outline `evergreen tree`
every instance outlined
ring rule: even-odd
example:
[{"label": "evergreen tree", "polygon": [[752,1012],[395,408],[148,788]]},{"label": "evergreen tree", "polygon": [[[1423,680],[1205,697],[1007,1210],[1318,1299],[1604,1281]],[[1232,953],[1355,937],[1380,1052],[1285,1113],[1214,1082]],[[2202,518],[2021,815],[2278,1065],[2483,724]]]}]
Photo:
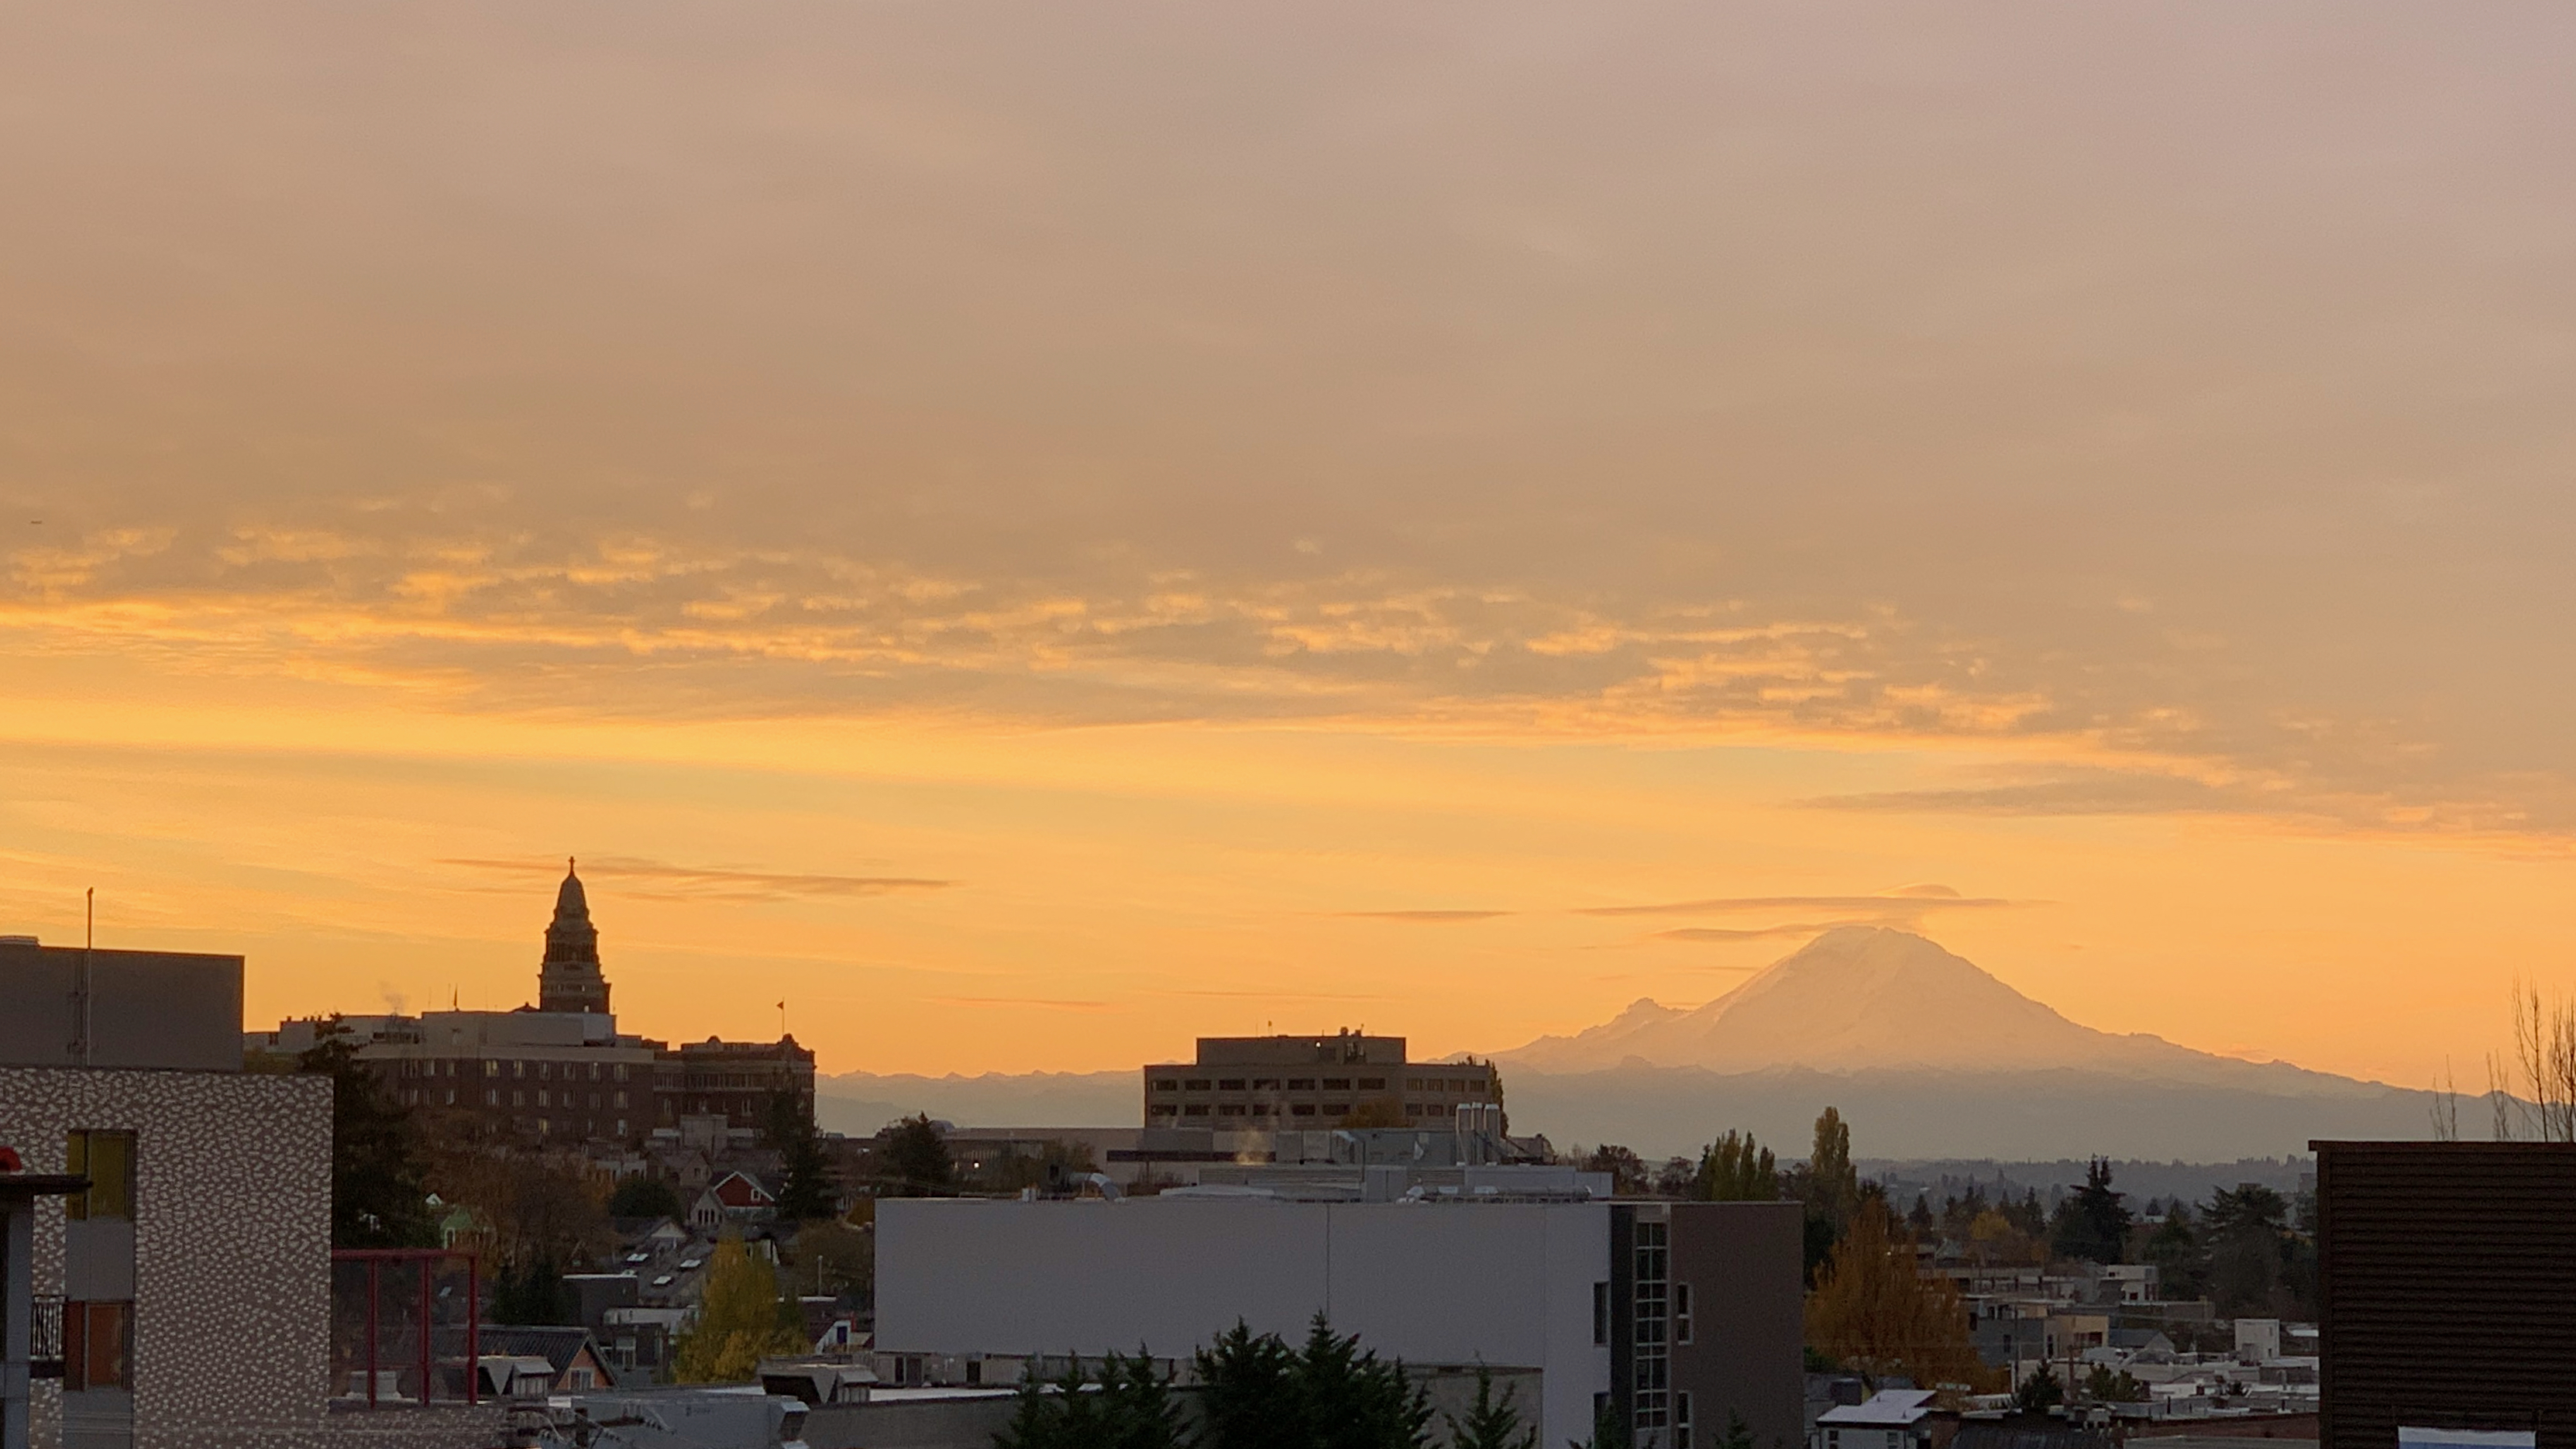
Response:
[{"label": "evergreen tree", "polygon": [[1537,1437],[1536,1427],[1525,1427],[1515,1404],[1516,1386],[1506,1385],[1499,1400],[1494,1395],[1491,1369],[1480,1362],[1477,1368],[1477,1393],[1464,1418],[1445,1414],[1452,1449],[1534,1449]]},{"label": "evergreen tree", "polygon": [[1399,1364],[1380,1361],[1374,1352],[1359,1349],[1357,1335],[1335,1335],[1321,1313],[1314,1317],[1296,1374],[1306,1426],[1306,1442],[1315,1449],[1420,1449],[1429,1442],[1428,1428],[1433,1414],[1425,1391],[1408,1385]]},{"label": "evergreen tree", "polygon": [[685,1208],[673,1187],[662,1179],[639,1175],[625,1178],[610,1196],[607,1211],[614,1218],[665,1218],[677,1220],[684,1216]]},{"label": "evergreen tree", "polygon": [[1592,1435],[1587,1441],[1568,1441],[1568,1449],[1632,1449],[1633,1434],[1615,1408],[1615,1397],[1605,1396],[1596,1411]]},{"label": "evergreen tree", "polygon": [[1754,1437],[1749,1426],[1740,1413],[1730,1408],[1727,1428],[1718,1440],[1715,1449],[1754,1449]]},{"label": "evergreen tree", "polygon": [[2189,1299],[2202,1295],[2205,1278],[2205,1253],[2189,1209],[2178,1199],[2168,1208],[2161,1223],[2148,1235],[2141,1254],[2145,1261],[2157,1267],[2160,1291],[2166,1298]]},{"label": "evergreen tree", "polygon": [[1201,1442],[1205,1449],[1306,1449],[1297,1390],[1298,1357],[1274,1334],[1254,1335],[1242,1321],[1194,1354],[1195,1375],[1201,1385],[1200,1404],[1203,1420]]},{"label": "evergreen tree", "polygon": [[2016,1388],[2013,1406],[2021,1413],[2038,1414],[2065,1401],[2064,1387],[2047,1364],[2043,1363]]},{"label": "evergreen tree", "polygon": [[1171,1392],[1170,1376],[1157,1370],[1142,1344],[1132,1358],[1111,1354],[1098,1375],[1107,1449],[1187,1449],[1188,1436],[1181,1429],[1179,1404]]},{"label": "evergreen tree", "polygon": [[888,1135],[882,1156],[887,1195],[909,1197],[950,1195],[954,1191],[955,1167],[937,1125],[924,1113],[902,1119]]},{"label": "evergreen tree", "polygon": [[1928,1202],[1928,1194],[1918,1193],[1917,1201],[1908,1216],[1908,1227],[1917,1240],[1931,1239],[1936,1233],[1938,1221]]},{"label": "evergreen tree", "polygon": [[1199,1442],[1203,1449],[1426,1449],[1433,1415],[1426,1392],[1409,1384],[1401,1367],[1360,1349],[1356,1335],[1335,1335],[1323,1316],[1316,1316],[1302,1350],[1292,1350],[1275,1335],[1253,1335],[1242,1322],[1194,1355],[1204,1426]]},{"label": "evergreen tree", "polygon": [[358,1045],[335,1014],[317,1033],[315,1044],[297,1057],[297,1072],[328,1076],[332,1082],[332,1245],[338,1248],[434,1246],[439,1239],[426,1202],[428,1195],[413,1116],[392,1097],[373,1070],[358,1060]]},{"label": "evergreen tree", "polygon": [[494,1322],[513,1325],[560,1325],[578,1322],[578,1306],[550,1254],[539,1254],[519,1263],[505,1263],[495,1281],[490,1315]]},{"label": "evergreen tree", "polygon": [[2208,1290],[2222,1316],[2284,1312],[2296,1304],[2285,1283],[2294,1243],[2286,1225],[2290,1204],[2275,1190],[2250,1182],[2233,1190],[2217,1190],[2203,1211],[2209,1245]]},{"label": "evergreen tree", "polygon": [[993,1436],[995,1449],[1071,1449],[1063,1432],[1064,1407],[1059,1396],[1049,1393],[1050,1385],[1032,1373],[1024,1376],[1016,1397],[1013,1418]]},{"label": "evergreen tree", "polygon": [[777,1205],[778,1216],[794,1223],[837,1217],[838,1193],[821,1139],[809,1123],[805,1134],[791,1140],[785,1152],[785,1178]]},{"label": "evergreen tree", "polygon": [[2086,1183],[2061,1202],[2052,1227],[2052,1246],[2060,1256],[2102,1263],[2115,1263],[2123,1259],[2132,1217],[2122,1201],[2124,1195],[2111,1190],[2112,1168],[2107,1159],[2096,1157],[2088,1166]]}]

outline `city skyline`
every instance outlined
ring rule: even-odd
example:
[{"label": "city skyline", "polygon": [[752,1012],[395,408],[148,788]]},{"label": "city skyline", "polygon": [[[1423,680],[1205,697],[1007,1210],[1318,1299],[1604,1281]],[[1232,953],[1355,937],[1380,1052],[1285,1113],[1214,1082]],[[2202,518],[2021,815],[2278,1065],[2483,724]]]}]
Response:
[{"label": "city skyline", "polygon": [[94,885],[102,944],[245,953],[248,1018],[521,1000],[562,857],[583,859],[622,1016],[674,1035],[772,1036],[779,999],[828,1071],[1111,1070],[1207,1035],[1356,1026],[1479,1053],[1603,1021],[1636,997],[1697,1005],[1837,922],[1911,925],[2083,1024],[2417,1087],[2509,1043],[2508,985],[2576,989],[2576,689],[2570,656],[2576,209],[2567,203],[2576,18],[2548,6],[1962,7],[1852,21],[1808,6],[1101,8],[863,7],[201,8],[136,0],[25,16],[0,70],[0,161],[19,182],[0,281],[0,930],[75,942]]}]

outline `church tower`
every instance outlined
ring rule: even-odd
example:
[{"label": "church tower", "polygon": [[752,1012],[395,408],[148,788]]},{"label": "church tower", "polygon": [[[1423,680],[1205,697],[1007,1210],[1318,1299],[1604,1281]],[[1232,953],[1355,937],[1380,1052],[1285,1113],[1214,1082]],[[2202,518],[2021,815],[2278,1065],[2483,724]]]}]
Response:
[{"label": "church tower", "polygon": [[567,874],[561,884],[553,918],[546,931],[546,948],[540,972],[538,1010],[548,1012],[609,1013],[609,989],[601,969],[597,947],[597,932],[589,916],[584,888],[568,858]]}]

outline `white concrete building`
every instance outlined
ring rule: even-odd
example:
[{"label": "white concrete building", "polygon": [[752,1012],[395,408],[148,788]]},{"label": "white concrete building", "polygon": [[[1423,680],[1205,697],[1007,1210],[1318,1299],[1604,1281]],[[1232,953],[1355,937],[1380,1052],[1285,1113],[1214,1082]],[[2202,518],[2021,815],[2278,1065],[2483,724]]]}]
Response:
[{"label": "white concrete building", "polygon": [[1238,1322],[1297,1342],[1318,1312],[1383,1356],[1419,1365],[1477,1363],[1541,1371],[1540,1443],[1586,1442],[1602,1409],[1629,1417],[1640,1449],[1684,1449],[1713,1441],[1739,1413],[1762,1444],[1801,1438],[1801,1219],[1797,1205],[1564,1201],[1303,1202],[1249,1189],[1237,1195],[1170,1195],[1109,1201],[881,1200],[877,1220],[877,1346],[887,1352],[961,1357],[1146,1351],[1180,1360]]}]

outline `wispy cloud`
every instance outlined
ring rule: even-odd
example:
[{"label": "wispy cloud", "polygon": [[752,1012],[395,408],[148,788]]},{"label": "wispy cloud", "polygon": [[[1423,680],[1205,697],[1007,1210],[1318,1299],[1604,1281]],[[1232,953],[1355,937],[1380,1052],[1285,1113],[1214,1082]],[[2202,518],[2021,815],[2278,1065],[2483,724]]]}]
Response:
[{"label": "wispy cloud", "polygon": [[1778,910],[1822,910],[1874,916],[1913,918],[1933,912],[2003,908],[2019,904],[2003,898],[1968,898],[1942,887],[1910,887],[1903,891],[1881,895],[1833,896],[1829,895],[1718,897],[1659,903],[1582,908],[1575,913],[1589,916],[1610,917],[1649,915],[1699,915]]},{"label": "wispy cloud", "polygon": [[[579,869],[584,878],[642,882],[645,887],[630,893],[650,897],[748,901],[869,896],[948,889],[958,882],[931,878],[774,872],[719,866],[688,866],[632,857],[590,857],[580,861]],[[444,858],[438,863],[525,878],[554,877],[562,869],[552,861],[478,858]]]},{"label": "wispy cloud", "polygon": [[985,1008],[1016,1008],[1084,1012],[1110,1010],[1112,1003],[1101,1000],[1063,999],[1008,996],[985,997],[943,996],[924,998],[932,1004],[972,1009]]},{"label": "wispy cloud", "polygon": [[1204,989],[1177,989],[1153,992],[1155,995],[1188,998],[1259,1000],[1340,1001],[1365,1002],[1392,999],[1384,995],[1371,993],[1333,993],[1291,990],[1250,991]]},{"label": "wispy cloud", "polygon": [[[1651,933],[1646,939],[1652,940],[1715,943],[1724,943],[1784,938],[1804,939],[1852,922],[1847,921],[1792,923],[1753,928],[1685,927]],[[1751,965],[1734,969],[1760,969]]]},{"label": "wispy cloud", "polygon": [[1340,917],[1350,919],[1366,919],[1433,924],[1477,922],[1522,914],[1511,910],[1442,909],[1413,909],[1406,910],[1349,911],[1336,913]]}]

